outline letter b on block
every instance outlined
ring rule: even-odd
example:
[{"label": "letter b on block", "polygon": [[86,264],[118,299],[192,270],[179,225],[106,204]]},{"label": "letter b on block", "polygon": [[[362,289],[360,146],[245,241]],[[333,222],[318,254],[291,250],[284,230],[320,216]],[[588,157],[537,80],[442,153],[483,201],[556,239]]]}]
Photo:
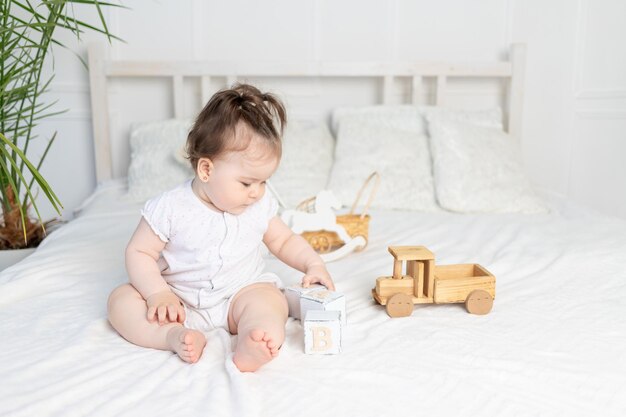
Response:
[{"label": "letter b on block", "polygon": [[311,326],[312,340],[312,351],[319,352],[327,350],[332,349],[333,345],[332,338],[332,332],[330,328],[322,326]]},{"label": "letter b on block", "polygon": [[305,353],[310,354],[337,354],[341,352],[342,331],[341,318],[341,313],[338,311],[308,310],[306,314],[303,324],[305,344]]}]

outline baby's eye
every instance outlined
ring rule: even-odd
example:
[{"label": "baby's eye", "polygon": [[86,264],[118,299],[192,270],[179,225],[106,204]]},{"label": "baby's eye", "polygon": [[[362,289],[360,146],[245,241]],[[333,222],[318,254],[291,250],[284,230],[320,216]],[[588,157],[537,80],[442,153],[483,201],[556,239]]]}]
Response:
[{"label": "baby's eye", "polygon": [[246,186],[244,187],[248,187],[252,184],[243,182],[240,181],[242,185]]}]

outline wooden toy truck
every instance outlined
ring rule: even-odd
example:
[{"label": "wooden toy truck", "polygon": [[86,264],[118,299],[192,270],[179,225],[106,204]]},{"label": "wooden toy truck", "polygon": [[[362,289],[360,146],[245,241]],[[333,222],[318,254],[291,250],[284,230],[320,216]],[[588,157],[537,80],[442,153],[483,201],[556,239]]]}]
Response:
[{"label": "wooden toy truck", "polygon": [[[376,286],[372,291],[374,299],[380,304],[386,306],[386,310],[390,317],[405,317],[411,315],[415,304],[423,304],[464,303],[468,312],[474,314],[486,314],[490,312],[495,296],[495,277],[483,267],[477,264],[461,264],[436,266],[434,254],[424,246],[390,246],[388,250],[394,258],[393,276],[387,276],[377,277]],[[406,261],[406,274],[402,274],[403,261]]]}]

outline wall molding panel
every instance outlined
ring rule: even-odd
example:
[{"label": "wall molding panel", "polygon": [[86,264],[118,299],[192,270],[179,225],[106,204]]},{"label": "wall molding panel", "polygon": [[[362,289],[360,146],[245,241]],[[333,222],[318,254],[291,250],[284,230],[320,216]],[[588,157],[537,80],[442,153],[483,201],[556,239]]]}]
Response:
[{"label": "wall molding panel", "polygon": [[585,90],[579,91],[575,94],[574,98],[578,100],[605,100],[622,99],[626,99],[626,90],[618,89],[597,89],[595,90]]},{"label": "wall molding panel", "polygon": [[[593,62],[589,56],[589,30],[590,8],[602,2],[591,2],[588,0],[578,0],[577,4],[578,16],[576,24],[575,43],[574,94],[574,98],[579,99],[591,99],[595,100],[608,99],[619,99],[626,98],[626,88],[622,85],[615,85],[600,87],[584,86],[585,74],[586,64]],[[614,52],[618,54],[619,50]]]},{"label": "wall molding panel", "polygon": [[[598,19],[604,16],[595,16],[596,24],[590,24],[592,8],[606,5],[606,3],[591,2],[587,0],[577,0],[573,55],[573,80],[571,97],[569,101],[570,123],[566,128],[569,132],[569,141],[567,195],[579,202],[604,212],[622,216],[626,213],[626,206],[620,207],[619,202],[605,196],[615,193],[615,187],[624,187],[624,183],[616,185],[614,177],[607,177],[607,172],[620,170],[614,159],[606,156],[623,153],[623,145],[619,139],[622,134],[618,129],[623,125],[622,120],[626,120],[626,102],[621,103],[626,97],[626,89],[621,85],[601,85],[593,80],[599,79],[601,71],[593,76],[593,68],[599,69],[598,62],[593,61],[597,55],[592,48],[599,48],[598,42],[590,43],[590,37],[598,33],[589,31],[598,28]],[[601,146],[606,158],[604,169],[591,169],[587,166],[581,165],[579,160],[591,143]],[[592,193],[582,192],[591,180],[597,186]],[[618,65],[620,58],[601,64],[604,65]],[[604,133],[596,137],[594,131],[600,131]],[[599,192],[607,198],[599,198]],[[626,31],[622,30],[622,36],[626,35]]]},{"label": "wall molding panel", "polygon": [[587,120],[605,120],[626,119],[626,110],[619,110],[580,110],[575,112],[576,118]]}]

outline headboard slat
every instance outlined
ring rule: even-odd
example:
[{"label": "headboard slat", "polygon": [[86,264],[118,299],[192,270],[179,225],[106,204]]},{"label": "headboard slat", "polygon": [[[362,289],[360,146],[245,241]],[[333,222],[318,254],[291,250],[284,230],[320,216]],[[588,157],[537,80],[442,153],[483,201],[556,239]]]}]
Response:
[{"label": "headboard slat", "polygon": [[203,75],[201,78],[201,95],[200,93],[201,101],[200,106],[202,109],[207,102],[208,102],[212,95],[212,93],[210,90],[211,77],[207,75]]},{"label": "headboard slat", "polygon": [[393,87],[393,81],[394,77],[391,75],[386,75],[385,77],[384,75],[383,90],[383,104],[387,105],[391,103],[391,98]]},{"label": "headboard slat", "polygon": [[248,75],[261,76],[302,77],[322,76],[371,77],[381,77],[391,74],[397,77],[419,75],[434,77],[440,75],[459,77],[509,77],[512,72],[511,62],[480,63],[399,62],[388,63],[378,62],[283,62],[279,61],[259,62],[251,62],[225,61],[221,62],[207,61],[179,61],[175,62],[161,61],[151,62],[118,60],[109,62],[106,68],[106,77],[158,77],[180,75],[189,77],[206,75],[219,76]]},{"label": "headboard slat", "polygon": [[436,97],[435,102],[437,106],[442,106],[444,105],[446,96],[447,78],[445,75],[439,75],[437,78]]},{"label": "headboard slat", "polygon": [[176,119],[182,119],[184,114],[184,90],[183,75],[175,75],[173,77],[173,81],[174,115]]},{"label": "headboard slat", "polygon": [[420,100],[420,97],[422,93],[422,76],[418,75],[412,77],[412,84],[411,93],[412,95],[411,102],[414,106],[415,105],[419,104]]},{"label": "headboard slat", "polygon": [[94,140],[94,146],[96,170],[96,177],[98,182],[113,178],[113,171],[109,122],[110,118],[107,89],[107,77],[105,72],[107,57],[107,51],[102,43],[94,43],[89,45],[88,53],[91,102],[92,121]]},{"label": "headboard slat", "polygon": [[509,113],[507,131],[519,140],[521,140],[523,115],[524,85],[525,71],[525,63],[526,49],[524,44],[515,44],[512,48],[511,52],[512,74],[509,90]]}]

